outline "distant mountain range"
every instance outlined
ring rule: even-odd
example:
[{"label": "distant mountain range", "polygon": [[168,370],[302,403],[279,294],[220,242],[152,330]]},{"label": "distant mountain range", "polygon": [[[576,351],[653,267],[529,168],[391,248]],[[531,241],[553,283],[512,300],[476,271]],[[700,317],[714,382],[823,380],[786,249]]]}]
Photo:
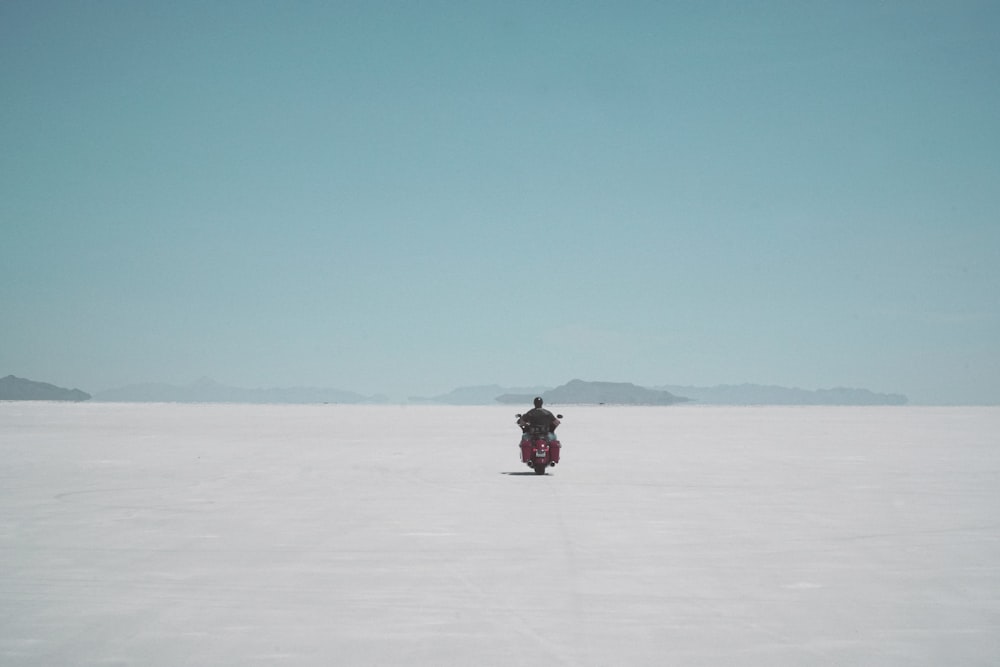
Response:
[{"label": "distant mountain range", "polygon": [[254,389],[241,388],[224,385],[208,378],[203,378],[190,385],[180,386],[158,383],[136,384],[94,393],[94,400],[105,402],[157,402],[180,403],[243,403],[266,404],[311,404],[318,403],[373,404],[388,403],[388,398],[384,396],[367,396],[353,392],[338,389],[305,387]]},{"label": "distant mountain range", "polygon": [[[415,404],[476,405],[515,404],[529,406],[534,396],[541,396],[548,404],[671,405],[687,402],[712,405],[904,405],[909,401],[905,395],[876,393],[860,388],[839,388],[815,390],[748,384],[706,387],[671,385],[648,388],[622,382],[593,382],[576,379],[558,387],[507,387],[492,385],[461,387],[445,394],[431,397],[411,396],[407,402]],[[90,394],[77,389],[66,389],[47,383],[28,380],[10,375],[0,380],[0,400],[35,400],[129,402],[297,404],[331,403],[346,404],[383,404],[391,402],[383,395],[365,395],[341,389],[306,387],[251,389],[227,386],[206,378],[185,386],[156,383],[135,384]]]},{"label": "distant mountain range", "polygon": [[811,390],[750,384],[705,387],[670,385],[647,388],[628,383],[604,382],[590,382],[577,379],[556,388],[509,389],[494,385],[456,389],[451,393],[421,401],[444,404],[481,405],[498,403],[530,405],[534,396],[541,396],[547,403],[558,404],[655,405],[671,405],[688,402],[698,404],[727,405],[904,405],[909,401],[905,395],[875,393],[866,389],[842,388]]},{"label": "distant mountain range", "polygon": [[[689,400],[664,390],[650,389],[629,383],[607,382],[592,382],[575,379],[563,385],[537,394],[547,403],[558,404],[602,404],[625,405],[671,405]],[[530,404],[535,394],[506,393],[496,397],[496,401],[503,404]]]},{"label": "distant mountain range", "polygon": [[473,386],[457,388],[448,393],[432,397],[420,397],[412,396],[408,399],[410,403],[417,403],[447,405],[491,405],[496,403],[498,396],[512,394],[529,396],[528,400],[551,389],[543,386],[511,388],[494,384],[490,385]]},{"label": "distant mountain range", "polygon": [[90,399],[91,395],[78,389],[66,389],[52,384],[24,379],[11,375],[0,379],[0,400],[30,400],[53,401],[85,401]]},{"label": "distant mountain range", "polygon": [[906,395],[874,393],[866,389],[848,388],[839,388],[814,390],[749,384],[702,387],[670,385],[658,387],[663,390],[681,394],[700,404],[723,405],[851,405],[855,406],[874,405],[905,405],[908,401]]}]

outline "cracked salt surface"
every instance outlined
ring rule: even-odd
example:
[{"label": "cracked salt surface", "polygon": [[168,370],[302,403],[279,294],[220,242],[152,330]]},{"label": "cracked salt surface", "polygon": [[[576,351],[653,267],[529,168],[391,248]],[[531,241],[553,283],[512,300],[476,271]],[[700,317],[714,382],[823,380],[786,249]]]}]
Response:
[{"label": "cracked salt surface", "polygon": [[561,407],[563,462],[546,476],[536,476],[518,462],[517,433],[510,407],[296,406],[0,403],[0,665],[762,665],[1000,665],[1000,408],[893,408]]}]

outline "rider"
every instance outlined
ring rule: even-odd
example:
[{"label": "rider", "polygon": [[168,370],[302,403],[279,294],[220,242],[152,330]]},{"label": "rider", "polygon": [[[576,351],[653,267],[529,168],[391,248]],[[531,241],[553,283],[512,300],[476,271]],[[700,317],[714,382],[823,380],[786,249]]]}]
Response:
[{"label": "rider", "polygon": [[527,437],[531,426],[540,426],[544,428],[548,440],[555,440],[554,432],[560,421],[555,415],[548,410],[542,407],[544,400],[540,397],[535,397],[533,402],[535,407],[519,417],[518,423]]}]

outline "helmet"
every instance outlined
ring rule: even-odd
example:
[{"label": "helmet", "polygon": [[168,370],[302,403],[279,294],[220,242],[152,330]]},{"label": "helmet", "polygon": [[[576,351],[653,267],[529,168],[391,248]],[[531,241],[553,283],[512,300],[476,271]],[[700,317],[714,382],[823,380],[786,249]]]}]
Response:
[{"label": "helmet", "polygon": [[540,397],[535,397],[533,401],[534,405],[536,408],[540,408],[543,404],[543,399]]}]

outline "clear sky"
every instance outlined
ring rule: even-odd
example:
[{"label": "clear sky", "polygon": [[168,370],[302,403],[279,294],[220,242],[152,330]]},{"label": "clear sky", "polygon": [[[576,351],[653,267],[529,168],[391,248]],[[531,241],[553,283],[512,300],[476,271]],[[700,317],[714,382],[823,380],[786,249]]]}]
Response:
[{"label": "clear sky", "polygon": [[1000,4],[993,2],[241,2],[2,2],[0,15],[0,372],[94,391],[143,380],[186,384],[202,376],[245,387],[316,385],[403,397],[476,384],[557,385],[574,378],[658,384],[760,383],[815,388],[845,386],[908,394],[912,402],[1000,402]]}]

